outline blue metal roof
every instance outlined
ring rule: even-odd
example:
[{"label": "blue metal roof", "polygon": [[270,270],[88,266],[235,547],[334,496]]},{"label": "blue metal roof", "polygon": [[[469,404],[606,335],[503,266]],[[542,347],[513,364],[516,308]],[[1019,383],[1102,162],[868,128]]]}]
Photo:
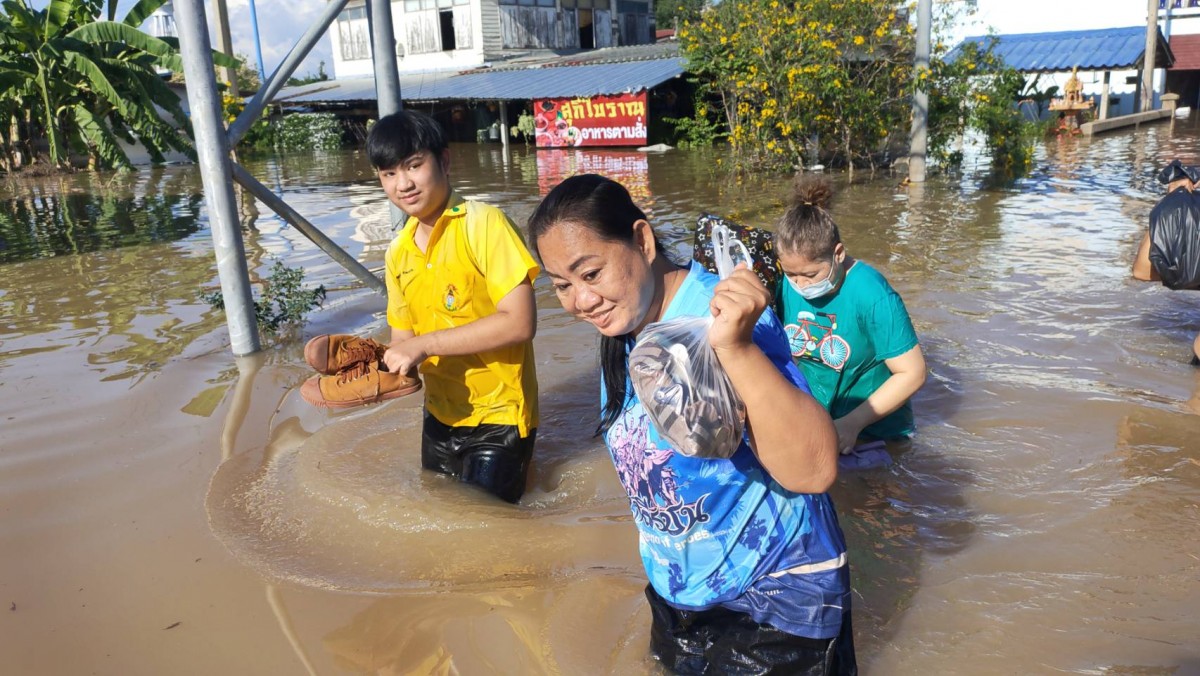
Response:
[{"label": "blue metal roof", "polygon": [[[463,73],[448,72],[402,75],[400,79],[402,100],[409,101],[452,100],[527,100],[541,98],[570,98],[609,94],[632,93],[653,87],[684,73],[683,58],[671,58],[596,64],[587,64],[495,70],[480,69]],[[273,103],[289,105],[377,100],[373,78],[351,78],[282,89],[273,99]]]},{"label": "blue metal roof", "polygon": [[[1139,67],[1145,50],[1146,26],[1134,27],[1040,33],[997,35],[996,52],[1008,66],[1025,73],[1064,72],[1077,68],[1084,71],[1130,70]],[[1159,67],[1168,67],[1175,60],[1160,30],[1158,37],[1158,49],[1155,59]],[[984,46],[992,36],[973,36],[964,39],[948,57],[954,59],[964,44],[974,42]]]}]

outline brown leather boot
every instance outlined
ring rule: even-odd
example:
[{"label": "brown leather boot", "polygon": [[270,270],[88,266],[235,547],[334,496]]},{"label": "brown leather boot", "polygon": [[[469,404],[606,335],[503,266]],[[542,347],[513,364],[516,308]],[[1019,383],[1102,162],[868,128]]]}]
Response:
[{"label": "brown leather boot", "polygon": [[332,408],[347,408],[402,397],[420,390],[423,384],[419,379],[381,370],[376,365],[360,362],[337,374],[311,377],[301,387],[300,392],[305,401],[314,406]]},{"label": "brown leather boot", "polygon": [[388,347],[371,339],[345,334],[327,334],[314,337],[304,346],[305,361],[318,372],[327,375],[336,374],[356,364],[363,363],[379,363]]}]

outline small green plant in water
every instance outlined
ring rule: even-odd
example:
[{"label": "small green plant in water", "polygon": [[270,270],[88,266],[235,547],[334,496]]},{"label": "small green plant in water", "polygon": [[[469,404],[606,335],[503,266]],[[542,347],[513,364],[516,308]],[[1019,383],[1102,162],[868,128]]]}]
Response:
[{"label": "small green plant in water", "polygon": [[510,129],[510,135],[514,138],[522,138],[527,147],[530,143],[531,139],[534,139],[536,134],[535,120],[532,114],[527,111],[522,111],[518,117],[517,124]]},{"label": "small green plant in water", "polygon": [[[299,326],[309,311],[320,306],[326,298],[326,290],[323,285],[310,289],[303,287],[303,271],[299,268],[289,268],[277,259],[273,264],[263,292],[259,298],[253,301],[256,320],[261,330],[266,333],[272,335],[287,327]],[[201,298],[215,309],[224,310],[224,301],[222,292],[218,289],[209,293],[202,294]]]}]

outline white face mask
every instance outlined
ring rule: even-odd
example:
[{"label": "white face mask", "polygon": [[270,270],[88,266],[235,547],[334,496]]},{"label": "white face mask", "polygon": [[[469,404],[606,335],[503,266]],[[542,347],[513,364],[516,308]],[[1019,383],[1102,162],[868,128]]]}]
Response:
[{"label": "white face mask", "polygon": [[842,266],[835,256],[832,261],[830,273],[824,280],[801,287],[788,275],[784,275],[788,282],[797,293],[807,300],[815,300],[827,295],[833,291],[837,285],[838,281],[834,281],[834,277],[837,272]]}]

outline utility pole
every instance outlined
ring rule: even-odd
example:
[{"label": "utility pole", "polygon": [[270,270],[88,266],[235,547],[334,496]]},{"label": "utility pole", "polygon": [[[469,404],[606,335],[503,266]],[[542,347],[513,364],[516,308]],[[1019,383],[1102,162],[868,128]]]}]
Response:
[{"label": "utility pole", "polygon": [[[235,57],[232,45],[228,10],[225,0],[214,0],[215,19],[217,26],[217,50],[231,57]],[[237,81],[237,73],[235,68],[227,66],[221,67],[222,77],[229,85],[228,94],[235,99],[240,99],[240,92]]]},{"label": "utility pole", "polygon": [[1147,0],[1147,17],[1146,40],[1141,79],[1140,112],[1150,111],[1153,107],[1155,58],[1157,49],[1158,21],[1158,0]]},{"label": "utility pole", "polygon": [[908,167],[910,183],[923,183],[926,178],[927,130],[928,122],[928,93],[923,78],[928,75],[930,66],[932,8],[932,0],[918,0],[917,11],[917,23],[914,68],[914,76],[917,81],[913,96],[913,116]]}]

